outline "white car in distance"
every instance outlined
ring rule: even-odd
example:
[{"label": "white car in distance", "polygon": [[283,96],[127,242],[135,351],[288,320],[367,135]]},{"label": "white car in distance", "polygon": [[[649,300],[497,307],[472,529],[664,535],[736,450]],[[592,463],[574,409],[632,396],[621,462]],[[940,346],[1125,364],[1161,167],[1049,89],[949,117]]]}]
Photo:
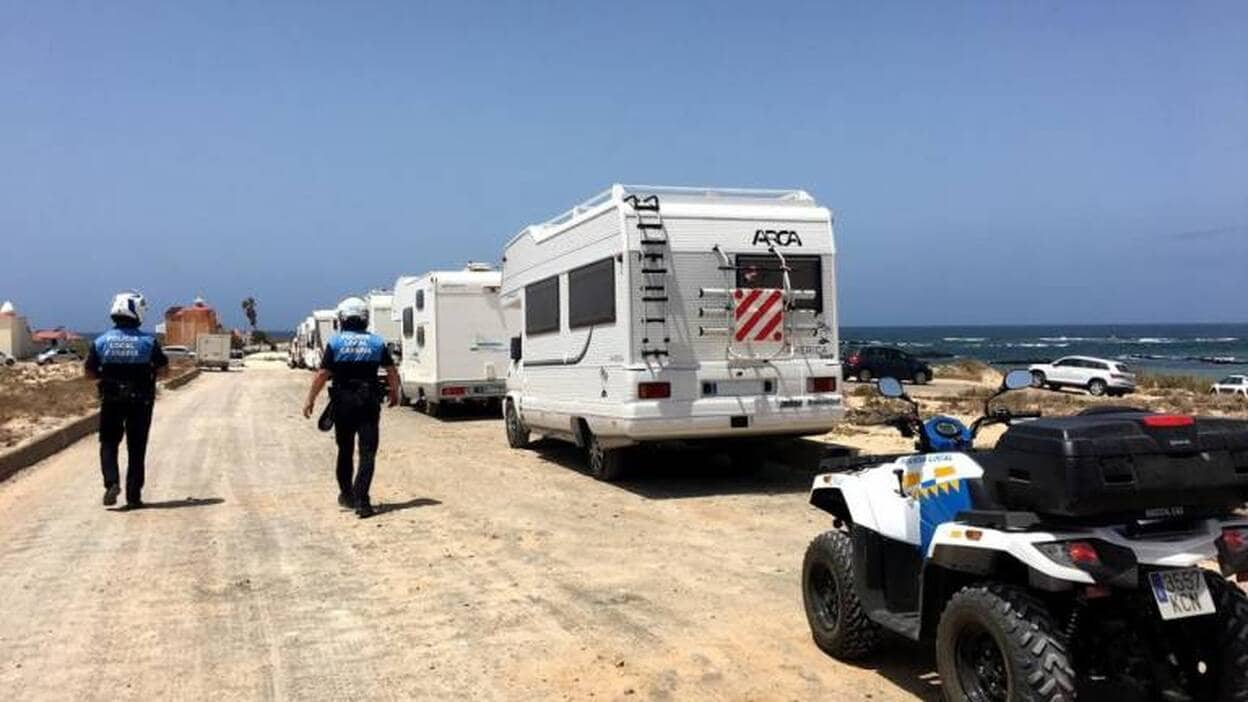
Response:
[{"label": "white car in distance", "polygon": [[1248,398],[1248,375],[1236,374],[1226,377],[1213,384],[1210,389],[1210,393],[1219,395],[1223,394],[1238,395]]},{"label": "white car in distance", "polygon": [[1126,364],[1117,361],[1085,356],[1068,356],[1046,364],[1034,364],[1029,367],[1033,381],[1033,387],[1057,390],[1066,387],[1083,389],[1093,396],[1114,395],[1123,395],[1136,391],[1136,377]]}]

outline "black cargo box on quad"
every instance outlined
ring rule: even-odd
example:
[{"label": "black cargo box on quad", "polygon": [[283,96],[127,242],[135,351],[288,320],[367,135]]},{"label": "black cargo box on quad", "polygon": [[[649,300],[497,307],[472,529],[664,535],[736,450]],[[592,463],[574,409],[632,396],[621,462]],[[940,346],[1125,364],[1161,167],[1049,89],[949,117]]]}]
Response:
[{"label": "black cargo box on quad", "polygon": [[976,457],[985,470],[983,485],[991,501],[1007,509],[1061,517],[1090,517],[1112,515],[1159,517],[1231,509],[1248,502],[1248,421],[1217,418],[1196,418],[1140,412],[1118,412],[1039,419],[1010,427],[993,450]]}]

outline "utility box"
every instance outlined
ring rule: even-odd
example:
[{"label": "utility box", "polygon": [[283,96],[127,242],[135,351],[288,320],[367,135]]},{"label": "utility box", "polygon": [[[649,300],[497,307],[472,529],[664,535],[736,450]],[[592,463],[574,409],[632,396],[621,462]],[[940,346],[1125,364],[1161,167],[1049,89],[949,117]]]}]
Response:
[{"label": "utility box", "polygon": [[231,334],[200,334],[196,340],[196,365],[200,368],[213,368],[228,372],[230,366]]}]

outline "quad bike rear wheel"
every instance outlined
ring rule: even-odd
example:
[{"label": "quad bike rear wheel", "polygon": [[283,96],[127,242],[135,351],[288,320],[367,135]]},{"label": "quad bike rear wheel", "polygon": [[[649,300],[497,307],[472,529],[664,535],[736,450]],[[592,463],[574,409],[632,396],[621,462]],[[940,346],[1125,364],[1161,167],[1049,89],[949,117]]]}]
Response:
[{"label": "quad bike rear wheel", "polygon": [[1024,589],[1000,584],[968,586],[954,594],[948,603],[938,625],[936,644],[937,666],[946,699],[953,702],[1069,702],[1075,695],[1075,676],[1066,647],[1047,607]]},{"label": "quad bike rear wheel", "polygon": [[814,641],[825,652],[838,659],[851,660],[864,658],[877,650],[881,636],[881,628],[866,615],[854,589],[853,546],[849,535],[841,531],[828,531],[815,538],[809,545],[803,562],[802,589],[804,606]]}]

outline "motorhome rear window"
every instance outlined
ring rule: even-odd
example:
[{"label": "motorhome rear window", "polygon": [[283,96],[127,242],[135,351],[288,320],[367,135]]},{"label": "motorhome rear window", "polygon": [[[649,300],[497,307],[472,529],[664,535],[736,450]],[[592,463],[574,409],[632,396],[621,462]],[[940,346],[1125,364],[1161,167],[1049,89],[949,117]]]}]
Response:
[{"label": "motorhome rear window", "polygon": [[[783,276],[779,260],[775,256],[761,255],[739,255],[736,259],[736,283],[739,288],[783,288]],[[821,258],[817,256],[786,256],[785,259],[790,269],[790,283],[795,290],[812,290],[816,293],[814,299],[798,300],[794,306],[800,309],[810,309],[819,312],[823,311]]]},{"label": "motorhome rear window", "polygon": [[613,323],[616,319],[615,302],[615,262],[613,258],[608,258],[570,271],[568,275],[569,303],[569,328],[576,328],[599,324]]},{"label": "motorhome rear window", "polygon": [[558,277],[552,277],[526,286],[524,299],[526,333],[530,335],[558,331],[560,327],[560,313],[559,284]]},{"label": "motorhome rear window", "polygon": [[414,329],[414,313],[413,308],[409,307],[403,308],[402,319],[402,333],[405,338],[412,338]]}]

